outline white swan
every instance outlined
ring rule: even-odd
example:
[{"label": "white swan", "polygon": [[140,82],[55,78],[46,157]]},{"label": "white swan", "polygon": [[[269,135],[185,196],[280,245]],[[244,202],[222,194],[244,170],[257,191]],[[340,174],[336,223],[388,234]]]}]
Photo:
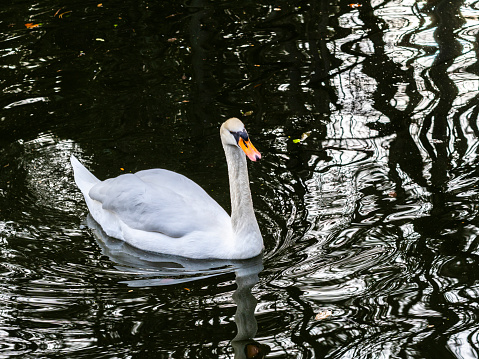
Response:
[{"label": "white swan", "polygon": [[134,174],[125,174],[101,182],[72,155],[71,160],[75,181],[82,193],[92,216],[109,236],[123,240],[133,246],[148,251],[199,259],[215,258],[220,259],[243,259],[255,257],[260,254],[263,248],[263,240],[255,217],[251,195],[245,154],[253,161],[260,159],[261,155],[252,144],[242,122],[236,118],[232,118],[221,124],[220,135],[228,166],[232,213],[231,217],[198,185],[184,176],[164,169],[153,169],[141,171]]}]

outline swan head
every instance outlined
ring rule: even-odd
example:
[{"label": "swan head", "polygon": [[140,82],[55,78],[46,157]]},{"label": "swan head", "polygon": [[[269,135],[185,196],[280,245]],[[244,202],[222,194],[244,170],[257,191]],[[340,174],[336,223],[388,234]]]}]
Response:
[{"label": "swan head", "polygon": [[221,138],[224,145],[228,145],[235,146],[239,148],[247,155],[250,160],[255,161],[259,160],[261,156],[260,152],[254,147],[250,140],[247,132],[243,123],[237,118],[230,118],[222,124],[220,131]]}]

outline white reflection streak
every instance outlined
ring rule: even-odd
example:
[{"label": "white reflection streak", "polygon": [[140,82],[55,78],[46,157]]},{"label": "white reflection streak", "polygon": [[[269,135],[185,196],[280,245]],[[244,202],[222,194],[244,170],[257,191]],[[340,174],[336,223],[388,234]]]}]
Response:
[{"label": "white reflection streak", "polygon": [[33,98],[29,98],[14,102],[4,107],[4,109],[9,109],[17,106],[35,103],[38,102],[47,102],[50,100],[46,97],[37,97]]},{"label": "white reflection streak", "polygon": [[[466,359],[477,359],[477,354],[476,350],[479,345],[478,338],[478,334],[477,332],[478,328],[477,326],[467,330],[457,333],[451,335],[447,342],[449,349],[457,358]],[[475,347],[471,345],[469,338],[469,336],[474,343]]]},{"label": "white reflection streak", "polygon": [[[333,109],[327,127],[327,138],[321,145],[327,152],[330,159],[326,162],[319,162],[313,175],[306,183],[308,191],[304,199],[308,213],[307,221],[313,224],[305,235],[319,239],[326,237],[351,221],[358,197],[358,180],[355,175],[364,165],[371,164],[382,167],[387,166],[388,156],[387,144],[392,138],[377,137],[378,133],[367,126],[368,122],[382,120],[383,114],[375,109],[371,95],[377,90],[376,80],[364,74],[362,70],[361,57],[356,54],[350,54],[342,51],[343,45],[353,44],[355,52],[359,51],[365,55],[371,55],[375,51],[372,43],[368,38],[364,38],[363,25],[356,10],[343,15],[339,19],[340,27],[354,29],[348,37],[332,41],[328,46],[335,56],[343,61],[338,72],[331,72],[331,85],[337,89],[338,103],[342,106],[340,110]],[[309,251],[313,251],[317,249],[311,247]],[[313,258],[315,253],[310,253]],[[351,69],[346,70],[351,65]]]},{"label": "white reflection streak", "polygon": [[465,105],[472,99],[479,95],[479,76],[471,73],[459,72],[451,73],[450,76],[451,79],[455,84],[459,92],[457,96],[454,100],[452,106],[453,109],[457,109]]},{"label": "white reflection streak", "polygon": [[470,164],[475,163],[478,153],[477,148],[479,144],[479,140],[474,132],[471,127],[470,122],[478,119],[471,119],[472,113],[472,108],[466,112],[461,114],[459,118],[461,126],[464,131],[463,133],[465,137],[468,144],[468,148],[464,154],[462,159],[466,163]]},{"label": "white reflection streak", "polygon": [[[414,10],[421,6],[425,6],[425,2],[416,4],[411,0],[385,3],[379,2],[371,4],[377,7],[373,13],[389,25],[384,35],[384,40],[389,46],[388,56],[396,63],[409,64],[414,67],[414,77],[417,89],[423,98],[415,108],[413,117],[418,122],[411,124],[410,131],[421,153],[425,166],[423,176],[430,177],[427,166],[431,161],[430,154],[422,145],[419,136],[423,128],[422,120],[435,109],[438,103],[436,95],[427,89],[426,83],[438,90],[429,75],[429,70],[434,64],[438,50],[435,55],[420,56],[424,51],[413,47],[418,46],[439,47],[434,36],[438,27],[431,27],[431,18],[423,14],[416,14]],[[461,111],[479,96],[479,76],[465,71],[466,68],[477,61],[475,49],[476,38],[479,31],[479,9],[475,9],[476,1],[466,1],[459,11],[465,23],[457,32],[457,40],[462,47],[462,54],[456,57],[447,71],[450,78],[458,90],[458,93],[447,116],[450,136],[448,150],[452,155],[456,150],[454,144],[458,139],[453,120],[456,114]],[[470,126],[470,115],[460,114],[460,130],[467,139],[468,145],[467,153],[474,154],[477,147],[477,139]],[[407,104],[408,98],[400,96],[399,88],[395,100],[399,101],[392,104],[399,109],[403,109]],[[411,47],[401,46],[401,42],[408,33],[412,33],[410,39]],[[434,143],[432,128],[427,132],[427,137],[430,143]],[[462,156],[465,160],[469,162],[467,157]],[[423,21],[422,28],[419,21]]]}]

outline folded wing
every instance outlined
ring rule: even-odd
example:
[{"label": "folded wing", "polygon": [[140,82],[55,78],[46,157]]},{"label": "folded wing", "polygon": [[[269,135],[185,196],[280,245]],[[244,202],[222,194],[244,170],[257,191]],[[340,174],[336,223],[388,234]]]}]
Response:
[{"label": "folded wing", "polygon": [[211,232],[211,228],[218,228],[219,233],[223,230],[224,226],[231,227],[231,221],[229,215],[200,187],[196,183],[181,175],[164,169],[154,169],[139,172],[135,174],[125,174],[96,184],[89,190],[89,195],[92,199],[101,203],[103,209],[113,213],[120,220],[130,227],[134,229],[150,232],[158,232],[174,238],[182,237],[194,231],[200,231]]}]

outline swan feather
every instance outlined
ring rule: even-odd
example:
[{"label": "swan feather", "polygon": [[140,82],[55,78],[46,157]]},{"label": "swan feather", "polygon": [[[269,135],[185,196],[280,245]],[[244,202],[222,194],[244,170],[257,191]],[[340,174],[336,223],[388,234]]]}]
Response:
[{"label": "swan feather", "polygon": [[135,230],[161,233],[169,237],[176,238],[182,237],[194,230],[200,232],[208,232],[213,228],[222,228],[224,222],[230,221],[229,215],[198,185],[184,176],[164,169],[153,169],[139,172],[135,174],[124,174],[112,179],[108,179],[93,186],[89,192],[89,196],[94,200],[100,202],[104,210],[112,212],[126,225]]},{"label": "swan feather", "polygon": [[254,213],[249,185],[246,156],[253,161],[260,159],[262,155],[252,145],[241,121],[235,117],[223,123],[220,129],[220,134],[228,165],[232,211],[231,217],[198,185],[183,175],[163,169],[153,169],[121,175],[101,182],[72,155],[71,160],[75,181],[82,193],[92,216],[108,236],[120,239],[137,248],[148,251],[199,259],[242,259],[251,258],[260,254],[263,248],[263,240]]}]

